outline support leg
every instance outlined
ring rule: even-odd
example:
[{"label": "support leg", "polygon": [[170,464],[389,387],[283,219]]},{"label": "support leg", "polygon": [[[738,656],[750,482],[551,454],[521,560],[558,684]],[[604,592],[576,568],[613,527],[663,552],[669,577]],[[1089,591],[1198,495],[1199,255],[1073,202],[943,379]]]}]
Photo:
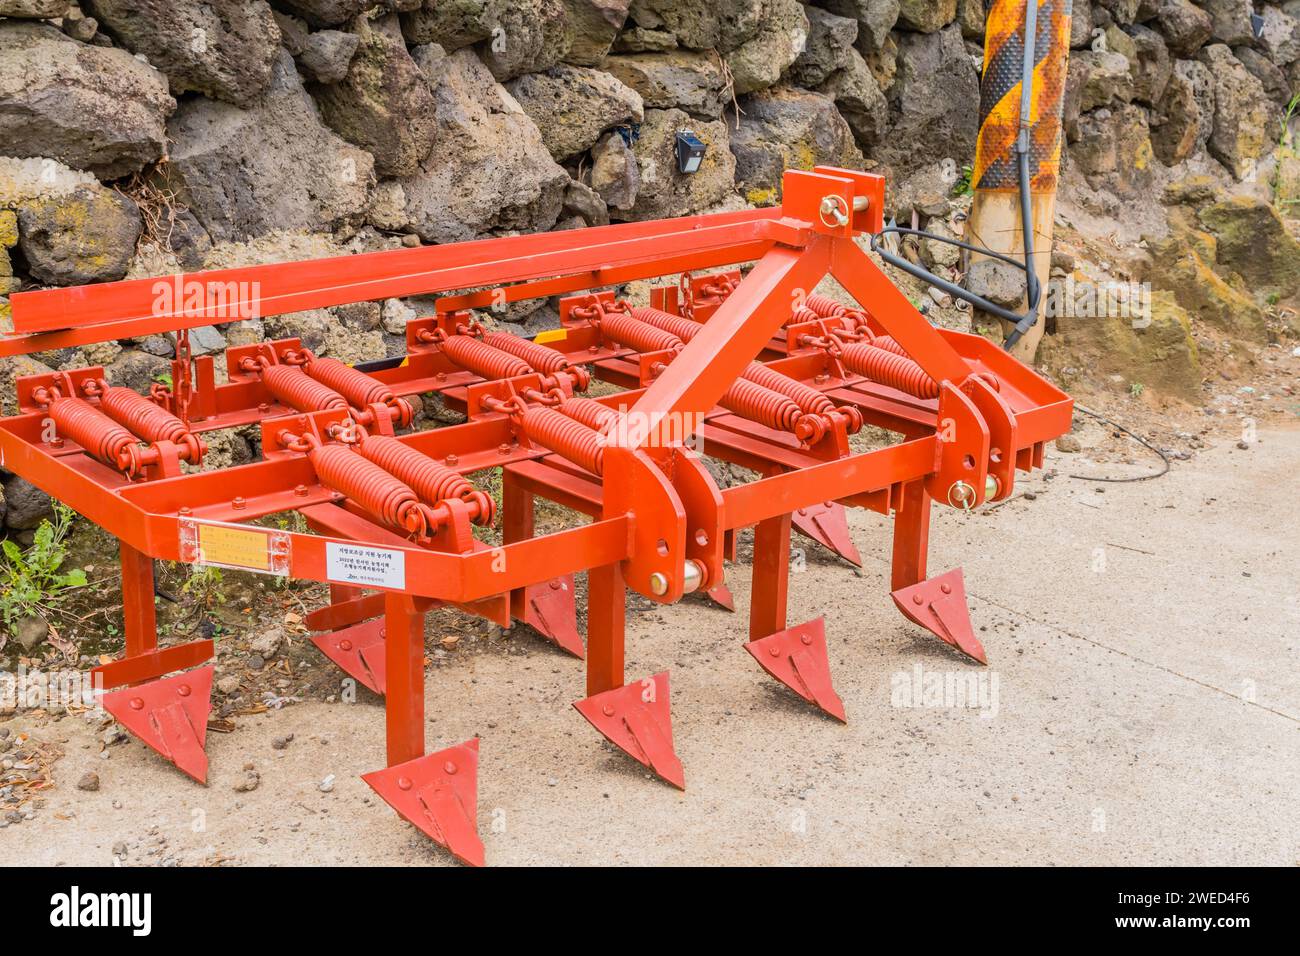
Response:
[{"label": "support leg", "polygon": [[782,631],[786,628],[789,564],[792,517],[786,514],[763,520],[755,527],[752,587],[749,636],[751,641]]},{"label": "support leg", "polygon": [[133,685],[101,696],[100,705],[140,739],[199,782],[205,782],[208,765],[205,749],[206,730],[214,670],[210,665],[160,679],[162,675],[198,664],[212,657],[213,642],[205,640],[158,650],[152,558],[120,541],[125,641],[125,656],[120,660],[95,669],[94,678],[100,687]]},{"label": "support leg", "polygon": [[842,721],[846,719],[843,704],[832,685],[822,617],[795,627],[787,627],[787,611],[792,515],[786,514],[764,520],[757,525],[755,531],[748,651],[769,674],[824,711]]},{"label": "support leg", "polygon": [[424,619],[426,606],[401,593],[388,593],[385,600],[387,689],[386,700],[388,768],[363,775],[363,779],[398,813],[467,864],[482,866],[485,861],[485,849],[477,833],[477,776],[479,745],[477,738],[426,756],[424,752]]},{"label": "support leg", "polygon": [[364,595],[364,589],[357,587],[331,583],[329,586],[330,604],[342,604],[359,598]]},{"label": "support leg", "polygon": [[[564,650],[580,659],[584,657],[582,638],[577,629],[576,606],[573,575],[569,574],[514,590],[510,593],[510,615],[512,619],[522,621]],[[503,475],[503,543],[509,544],[529,539],[535,535],[535,496],[527,490],[505,469]]]},{"label": "support leg", "polygon": [[385,654],[386,660],[386,704],[387,758],[390,766],[411,760],[424,755],[424,614],[416,610],[413,599],[398,593],[388,593],[385,604],[386,626]]},{"label": "support leg", "polygon": [[678,788],[684,788],[684,770],[674,751],[670,713],[670,689],[668,671],[624,685],[626,587],[619,564],[591,569],[588,573],[588,620],[587,697],[574,703],[575,708],[603,735],[629,755]]},{"label": "support leg", "polygon": [[927,573],[928,542],[931,512],[931,500],[924,488],[923,481],[913,481],[904,486],[901,505],[896,511],[892,555],[891,590],[897,590],[924,581]]},{"label": "support leg", "polygon": [[152,558],[122,541],[120,547],[121,585],[123,604],[125,643],[125,656],[131,658],[154,651],[157,647],[156,613],[154,597],[154,570]]},{"label": "support leg", "polygon": [[589,696],[624,686],[624,670],[626,589],[620,566],[615,564],[589,570],[588,575],[588,629],[587,692]]},{"label": "support leg", "polygon": [[914,481],[905,486],[901,506],[896,510],[891,575],[891,597],[905,616],[980,663],[988,663],[985,650],[973,631],[960,567],[927,581],[928,541],[932,502],[921,481]]},{"label": "support leg", "polygon": [[[507,469],[503,469],[502,541],[505,545],[532,538],[534,534],[535,499],[533,494],[522,487]],[[526,589],[520,588],[511,592],[511,616],[522,621],[526,615]]]}]

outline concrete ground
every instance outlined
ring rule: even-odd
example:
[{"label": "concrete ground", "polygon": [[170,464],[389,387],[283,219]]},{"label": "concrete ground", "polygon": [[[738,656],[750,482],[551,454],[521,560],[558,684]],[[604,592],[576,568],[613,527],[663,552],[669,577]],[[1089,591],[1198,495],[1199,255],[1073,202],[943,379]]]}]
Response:
[{"label": "concrete ground", "polygon": [[[629,623],[628,677],[671,668],[674,729],[689,788],[683,793],[662,785],[601,740],[568,704],[583,693],[581,665],[537,642],[528,656],[466,655],[429,673],[429,745],[436,748],[482,735],[479,823],[491,864],[1296,864],[1300,859],[1300,497],[1300,430],[1266,432],[1249,451],[1228,446],[1203,453],[1156,482],[1099,485],[1067,478],[1071,471],[1112,474],[1142,471],[1053,453],[1054,479],[1037,473],[1019,487],[1037,493],[981,514],[936,513],[931,573],[964,566],[976,628],[989,651],[991,668],[981,671],[899,616],[888,597],[885,522],[858,512],[850,519],[867,564],[861,572],[810,549],[792,584],[791,622],[825,614],[833,674],[851,720],[846,727],[819,716],[766,677],[742,649],[748,586],[743,565],[730,580],[743,614],[732,616],[699,603],[637,612]],[[358,777],[383,764],[381,705],[370,697],[357,704],[307,703],[240,720],[236,733],[209,735],[210,784],[200,788],[133,740],[100,759],[96,727],[80,717],[9,723],[62,746],[55,787],[34,819],[0,830],[0,862],[19,865],[111,863],[114,844],[127,863],[447,864],[449,858],[393,814]],[[919,675],[983,674],[984,706],[902,706]],[[98,772],[102,788],[88,794],[72,786],[86,769]],[[262,775],[256,791],[236,793],[247,762]],[[291,732],[294,742],[279,751],[270,742]],[[337,778],[331,792],[318,788],[328,773]]]}]

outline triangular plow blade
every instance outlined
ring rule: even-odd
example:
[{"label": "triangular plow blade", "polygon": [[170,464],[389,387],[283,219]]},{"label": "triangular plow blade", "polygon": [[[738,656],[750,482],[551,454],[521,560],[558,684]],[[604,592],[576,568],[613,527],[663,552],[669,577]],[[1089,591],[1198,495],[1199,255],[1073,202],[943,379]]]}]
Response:
[{"label": "triangular plow blade", "polygon": [[322,652],[348,674],[377,694],[384,695],[386,686],[386,660],[383,641],[386,633],[385,618],[380,617],[341,630],[313,635],[310,639]]},{"label": "triangular plow blade", "polygon": [[205,750],[207,723],[210,710],[214,668],[210,665],[165,678],[104,694],[101,699],[102,707],[129,731],[198,782],[205,783],[209,764]]},{"label": "triangular plow blade", "polygon": [[735,612],[735,602],[731,590],[724,584],[719,584],[707,590],[706,595],[712,602],[726,610],[733,613]]},{"label": "triangular plow blade", "polygon": [[856,566],[861,567],[863,563],[860,554],[853,541],[848,526],[846,509],[837,502],[816,504],[797,511],[792,515],[792,522],[795,529]]},{"label": "triangular plow blade", "polygon": [[843,722],[848,722],[842,702],[832,685],[824,628],[824,617],[747,643],[744,647],[768,673],[829,715]]},{"label": "triangular plow blade", "polygon": [[988,664],[985,649],[973,632],[961,568],[956,568],[944,574],[892,592],[891,596],[905,616],[933,633],[942,640],[982,664]]},{"label": "triangular plow blade", "polygon": [[665,672],[577,701],[573,705],[592,725],[613,743],[675,787],[684,790],[684,769],[674,750],[669,703],[670,694],[669,673]]},{"label": "triangular plow blade", "polygon": [[581,659],[586,655],[581,636],[577,628],[576,606],[573,574],[569,574],[527,587],[525,597],[525,623],[567,652]]},{"label": "triangular plow blade", "polygon": [[464,863],[475,866],[485,866],[485,850],[477,831],[477,780],[479,741],[475,738],[462,744],[378,771],[362,775],[362,779],[400,815]]}]

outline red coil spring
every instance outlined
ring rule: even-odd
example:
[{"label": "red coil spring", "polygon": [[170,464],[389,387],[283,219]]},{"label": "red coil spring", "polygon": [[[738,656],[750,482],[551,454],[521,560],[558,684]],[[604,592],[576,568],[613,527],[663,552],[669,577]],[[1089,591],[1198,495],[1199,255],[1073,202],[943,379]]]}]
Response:
[{"label": "red coil spring", "polygon": [[475,523],[485,525],[492,523],[495,512],[495,503],[491,496],[478,490],[463,476],[394,438],[382,436],[369,436],[359,446],[362,456],[408,485],[423,500],[435,505],[451,498],[461,499],[468,504],[478,503],[478,513],[473,519]]},{"label": "red coil spring", "polygon": [[384,404],[395,411],[399,426],[409,425],[414,415],[414,410],[406,399],[398,399],[389,385],[334,358],[312,356],[304,367],[307,374],[314,379],[341,394],[356,408],[363,409],[372,404]]},{"label": "red coil spring", "polygon": [[88,402],[76,397],[68,396],[55,399],[49,406],[48,413],[60,435],[69,438],[91,455],[129,475],[134,475],[139,467],[138,439],[125,428],[108,417]]},{"label": "red coil spring", "polygon": [[127,428],[140,438],[147,441],[167,441],[177,444],[183,443],[189,431],[181,420],[150,400],[130,389],[122,387],[107,387],[100,394],[100,409],[110,418]]},{"label": "red coil spring", "polygon": [[599,434],[578,421],[550,408],[534,406],[528,409],[521,418],[523,428],[528,438],[597,475],[603,474],[604,445]]},{"label": "red coil spring", "polygon": [[580,397],[576,397],[565,401],[558,406],[559,410],[567,416],[596,431],[603,431],[618,419],[618,413],[612,409],[594,400]]},{"label": "red coil spring", "polygon": [[640,321],[651,325],[680,339],[684,342],[688,342],[704,328],[703,324],[689,319],[674,315],[652,307],[633,307],[632,312],[633,317]]},{"label": "red coil spring", "polygon": [[512,355],[528,363],[533,370],[549,374],[567,370],[571,364],[568,358],[562,353],[539,344],[531,340],[503,332],[493,332],[485,334],[483,341],[490,346]]},{"label": "red coil spring", "polygon": [[847,315],[848,311],[846,306],[824,295],[818,294],[813,294],[806,297],[804,301],[804,307],[813,312],[817,316],[823,318],[837,318]]},{"label": "red coil spring", "polygon": [[744,379],[786,396],[795,402],[804,413],[826,415],[835,410],[835,404],[821,392],[780,372],[755,362],[749,364],[744,373]]},{"label": "red coil spring", "polygon": [[457,365],[489,380],[517,377],[533,373],[532,367],[524,360],[468,335],[455,335],[446,337],[439,345],[440,349]]},{"label": "red coil spring", "polygon": [[394,393],[388,385],[336,359],[327,357],[315,357],[305,365],[304,369],[310,377],[343,395],[356,407],[361,408],[371,404],[388,404],[394,401]]},{"label": "red coil spring", "polygon": [[881,335],[872,338],[870,344],[898,355],[910,358],[908,354],[896,340],[889,336]]},{"label": "red coil spring", "polygon": [[822,318],[818,313],[804,306],[793,309],[791,317],[790,323],[800,323],[815,322]]},{"label": "red coil spring", "polygon": [[938,398],[939,386],[914,360],[877,346],[865,343],[853,343],[843,346],[841,359],[856,374],[862,375],[874,381],[920,398],[929,399]]},{"label": "red coil spring", "polygon": [[624,313],[612,312],[604,314],[600,321],[602,331],[612,340],[624,346],[642,352],[648,352],[666,350],[681,350],[684,342],[677,336]]},{"label": "red coil spring", "polygon": [[109,417],[145,441],[152,442],[167,441],[179,446],[182,457],[194,464],[198,463],[206,451],[206,445],[192,433],[182,420],[154,402],[130,389],[122,387],[103,387],[100,393],[99,408]]},{"label": "red coil spring", "polygon": [[725,408],[743,417],[774,429],[795,432],[803,415],[798,405],[789,397],[745,379],[738,379],[718,401]]},{"label": "red coil spring", "polygon": [[270,393],[281,402],[302,412],[311,412],[328,409],[347,410],[349,406],[345,397],[326,385],[316,380],[297,368],[286,365],[268,365],[262,369],[262,379]]},{"label": "red coil spring", "polygon": [[307,455],[321,483],[344,494],[373,515],[392,526],[423,534],[428,532],[427,515],[413,490],[391,474],[344,445],[315,445]]}]

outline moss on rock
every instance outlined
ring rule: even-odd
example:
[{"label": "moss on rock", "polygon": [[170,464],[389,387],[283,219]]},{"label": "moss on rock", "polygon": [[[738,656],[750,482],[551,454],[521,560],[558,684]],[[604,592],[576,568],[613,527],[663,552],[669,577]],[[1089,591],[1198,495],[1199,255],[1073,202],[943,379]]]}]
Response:
[{"label": "moss on rock", "polygon": [[1231,285],[1212,268],[1217,244],[1211,235],[1191,231],[1187,236],[1148,242],[1154,264],[1149,278],[1155,288],[1172,293],[1179,304],[1197,319],[1233,336],[1257,342],[1266,341],[1268,336],[1265,314],[1255,302]]},{"label": "moss on rock", "polygon": [[1278,294],[1288,296],[1300,291],[1300,244],[1290,235],[1275,208],[1267,203],[1252,197],[1238,196],[1216,203],[1201,211],[1199,219],[1217,239],[1216,261],[1219,265],[1230,269],[1243,277],[1256,295]]}]

